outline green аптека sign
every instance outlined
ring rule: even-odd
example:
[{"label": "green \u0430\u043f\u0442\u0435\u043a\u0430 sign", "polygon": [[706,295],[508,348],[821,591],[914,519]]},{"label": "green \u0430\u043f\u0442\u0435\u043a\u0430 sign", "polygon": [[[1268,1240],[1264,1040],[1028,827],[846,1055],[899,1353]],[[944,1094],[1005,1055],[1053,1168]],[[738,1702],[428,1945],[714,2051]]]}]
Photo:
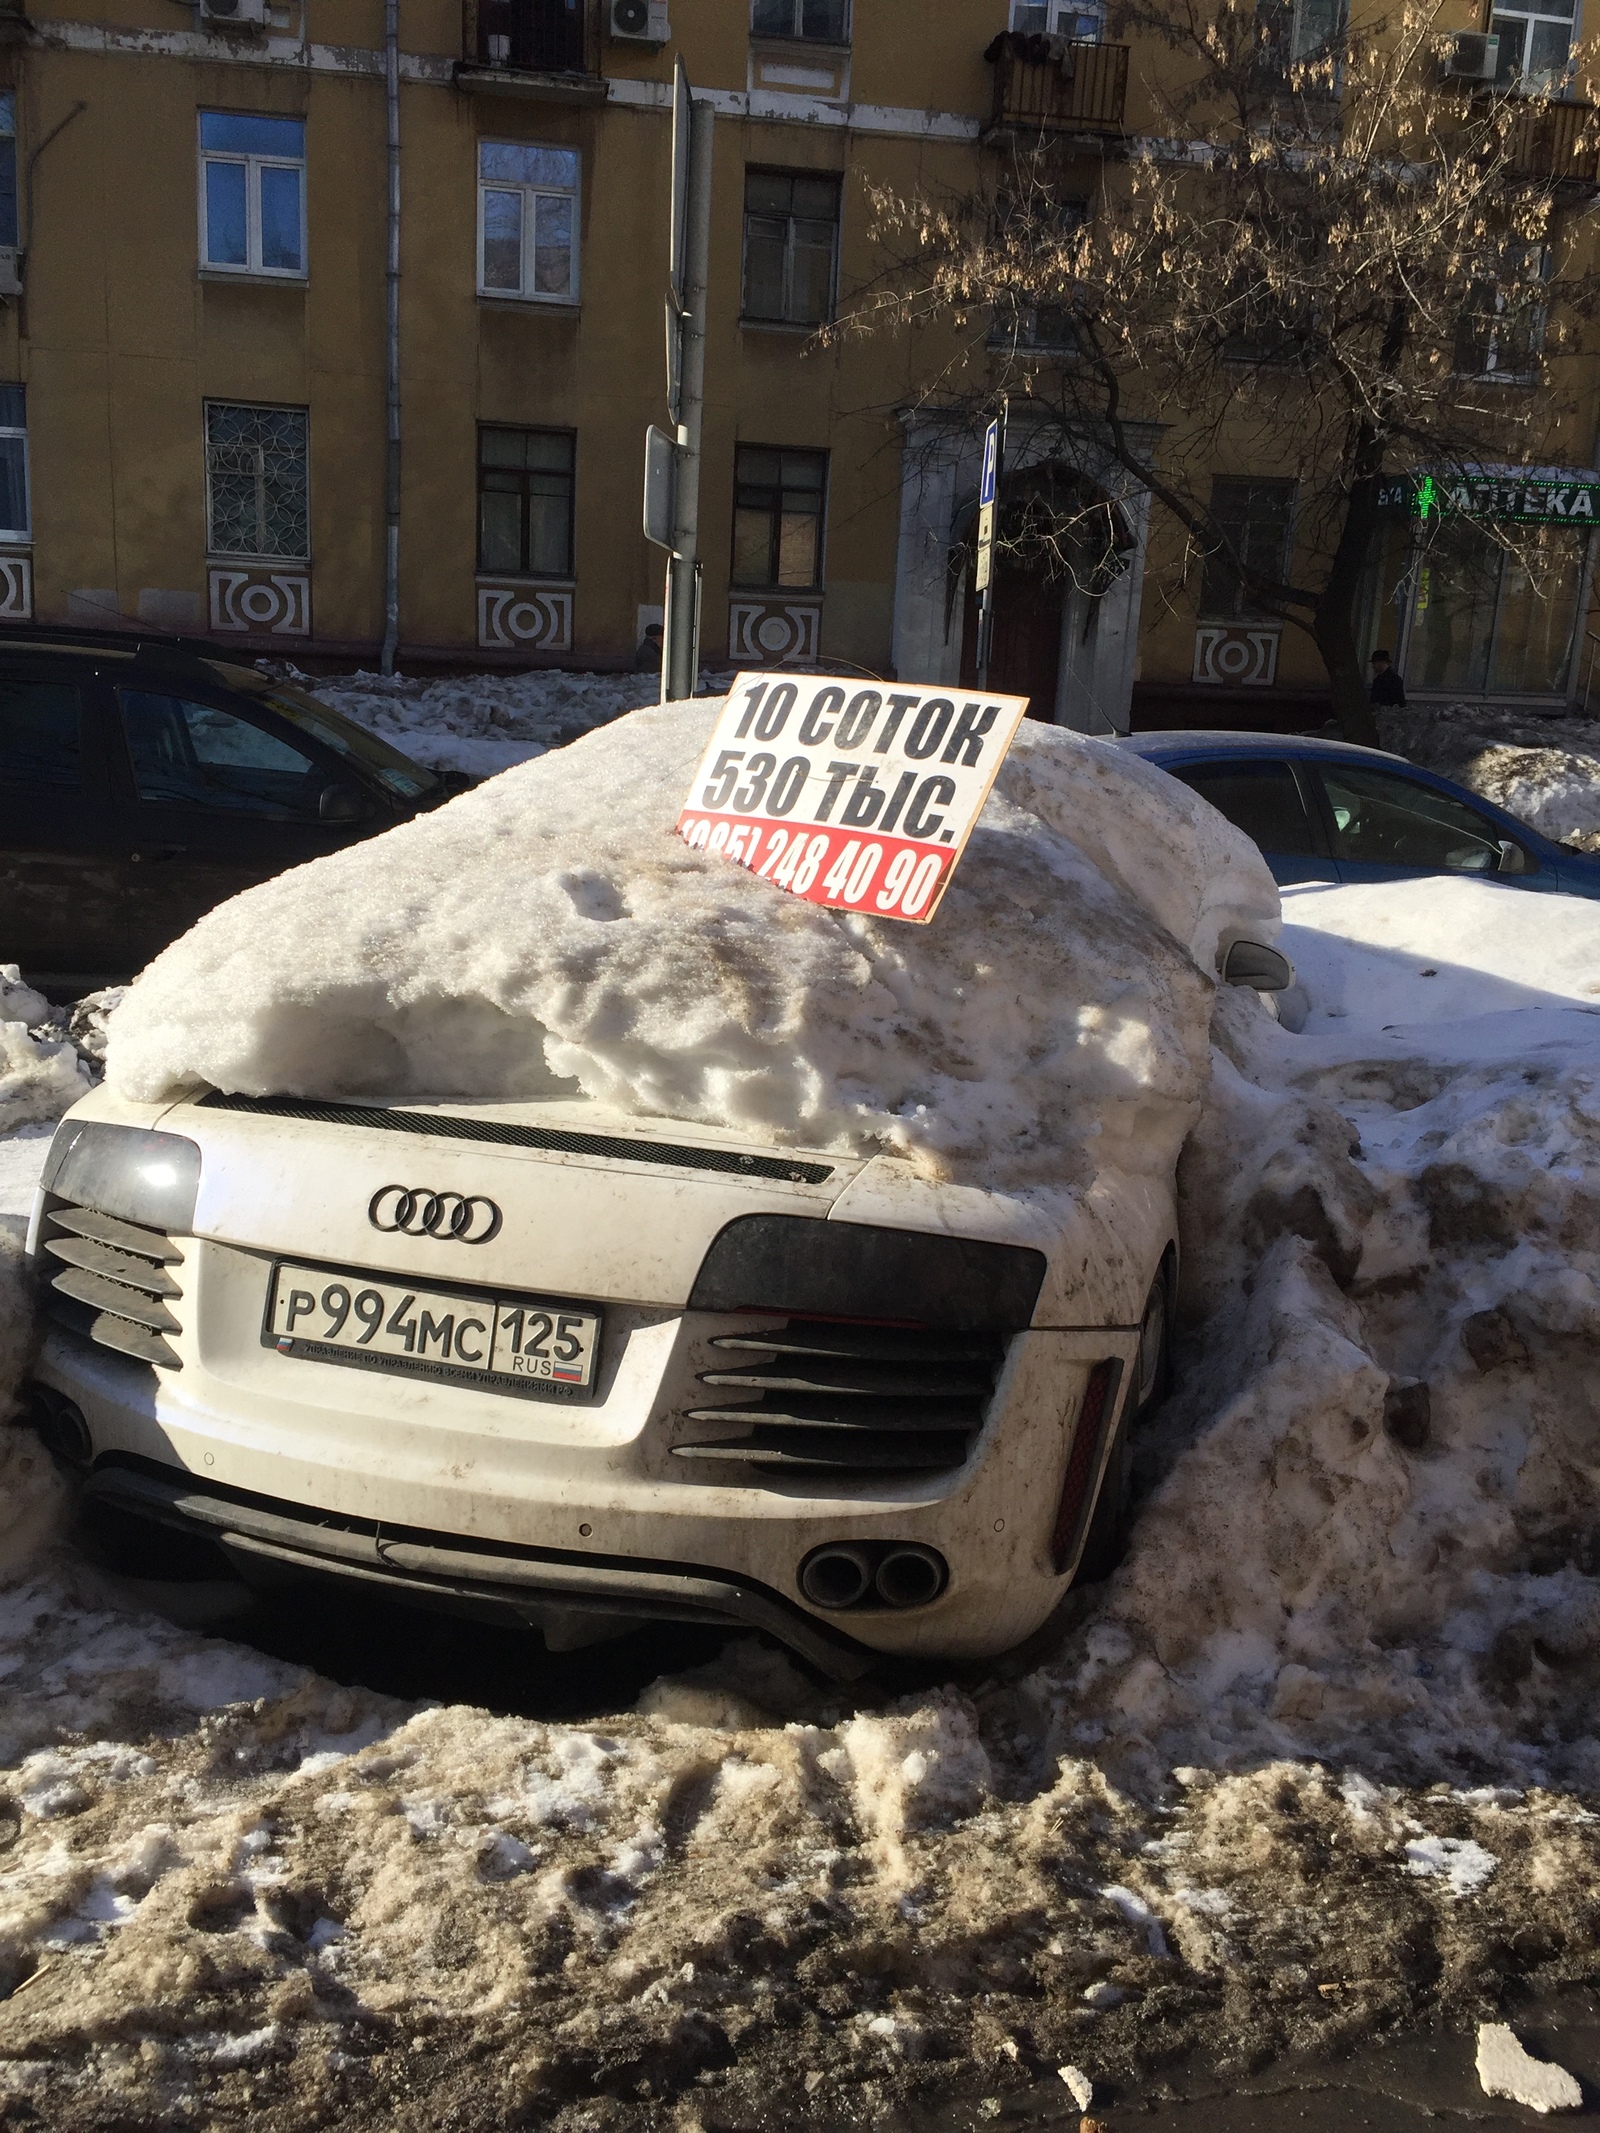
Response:
[{"label": "green \u0430\u043f\u0442\u0435\u043a\u0430 sign", "polygon": [[1471,476],[1408,475],[1387,478],[1380,489],[1380,510],[1431,525],[1446,517],[1457,516],[1529,524],[1575,525],[1585,529],[1600,521],[1600,471],[1567,475],[1541,468],[1523,474],[1508,468]]}]

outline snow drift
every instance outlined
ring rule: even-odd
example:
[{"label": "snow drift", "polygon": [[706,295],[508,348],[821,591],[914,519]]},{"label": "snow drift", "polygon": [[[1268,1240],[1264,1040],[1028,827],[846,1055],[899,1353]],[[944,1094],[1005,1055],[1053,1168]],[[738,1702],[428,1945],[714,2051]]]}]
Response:
[{"label": "snow drift", "polygon": [[257,887],[211,913],[145,971],[116,1016],[108,1062],[111,1086],[132,1099],[157,1100],[198,1082],[233,1092],[400,1099],[512,1099],[576,1092],[628,1110],[727,1126],[773,1142],[897,1151],[972,1175],[1076,1176],[1090,1159],[1169,1166],[1200,1102],[1217,948],[1240,930],[1269,939],[1277,926],[1277,891],[1255,847],[1183,787],[1131,755],[1051,727],[1024,727],[934,924],[918,928],[793,900],[737,866],[687,849],[672,828],[718,706],[697,703],[639,711],[399,829]]},{"label": "snow drift", "polygon": [[[1600,1781],[1600,1421],[1592,1363],[1600,1330],[1600,1013],[1562,996],[1600,966],[1600,908],[1480,882],[1420,881],[1286,898],[1297,918],[1310,904],[1354,1028],[1289,1037],[1236,992],[1218,995],[1212,1085],[1180,1174],[1189,1309],[1203,1324],[1189,1367],[1144,1456],[1157,1484],[1093,1631],[1039,1686],[1060,1718],[1062,1745],[1095,1741],[1127,1772],[1305,1753],[1415,1778],[1428,1770],[1593,1789]],[[1500,973],[1483,981],[1480,1004],[1502,1011],[1430,1020],[1438,948],[1453,942]],[[1398,1019],[1408,983],[1418,1018]]]}]

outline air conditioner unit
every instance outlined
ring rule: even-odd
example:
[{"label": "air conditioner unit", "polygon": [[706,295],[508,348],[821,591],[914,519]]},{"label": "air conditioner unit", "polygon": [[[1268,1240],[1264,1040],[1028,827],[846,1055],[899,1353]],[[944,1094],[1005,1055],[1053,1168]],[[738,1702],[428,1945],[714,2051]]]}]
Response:
[{"label": "air conditioner unit", "polygon": [[0,298],[15,297],[21,293],[21,279],[18,249],[9,247],[0,247]]},{"label": "air conditioner unit", "polygon": [[609,0],[609,32],[612,39],[662,45],[670,39],[671,32],[668,20],[667,0]]},{"label": "air conditioner unit", "polygon": [[1447,79],[1472,82],[1488,82],[1494,79],[1498,70],[1499,40],[1497,35],[1467,32],[1456,34],[1444,51],[1443,72]]},{"label": "air conditioner unit", "polygon": [[223,27],[257,29],[264,28],[268,21],[268,0],[200,0],[201,21]]}]

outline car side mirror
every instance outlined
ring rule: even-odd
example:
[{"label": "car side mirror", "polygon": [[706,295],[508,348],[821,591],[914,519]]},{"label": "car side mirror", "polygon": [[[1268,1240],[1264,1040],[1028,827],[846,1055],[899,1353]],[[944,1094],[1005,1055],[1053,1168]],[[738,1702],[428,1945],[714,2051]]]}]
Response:
[{"label": "car side mirror", "polygon": [[1497,841],[1499,855],[1495,871],[1501,874],[1515,875],[1530,871],[1529,857],[1522,847],[1510,839],[1503,838]]},{"label": "car side mirror", "polygon": [[1262,992],[1284,991],[1295,983],[1295,974],[1291,961],[1276,949],[1246,939],[1236,941],[1229,949],[1223,965],[1222,975],[1225,983],[1247,987]]},{"label": "car side mirror", "polygon": [[370,810],[356,793],[346,786],[330,784],[323,789],[319,797],[318,808],[319,820],[326,825],[338,826],[354,823],[365,819]]}]

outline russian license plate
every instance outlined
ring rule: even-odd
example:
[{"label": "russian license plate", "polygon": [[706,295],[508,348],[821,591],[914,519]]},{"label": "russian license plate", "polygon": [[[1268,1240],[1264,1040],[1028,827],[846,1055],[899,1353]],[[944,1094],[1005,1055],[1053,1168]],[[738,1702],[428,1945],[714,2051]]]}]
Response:
[{"label": "russian license plate", "polygon": [[583,1398],[590,1396],[601,1328],[601,1314],[560,1301],[445,1289],[280,1261],[273,1268],[262,1335],[263,1344],[284,1354],[538,1397]]}]

